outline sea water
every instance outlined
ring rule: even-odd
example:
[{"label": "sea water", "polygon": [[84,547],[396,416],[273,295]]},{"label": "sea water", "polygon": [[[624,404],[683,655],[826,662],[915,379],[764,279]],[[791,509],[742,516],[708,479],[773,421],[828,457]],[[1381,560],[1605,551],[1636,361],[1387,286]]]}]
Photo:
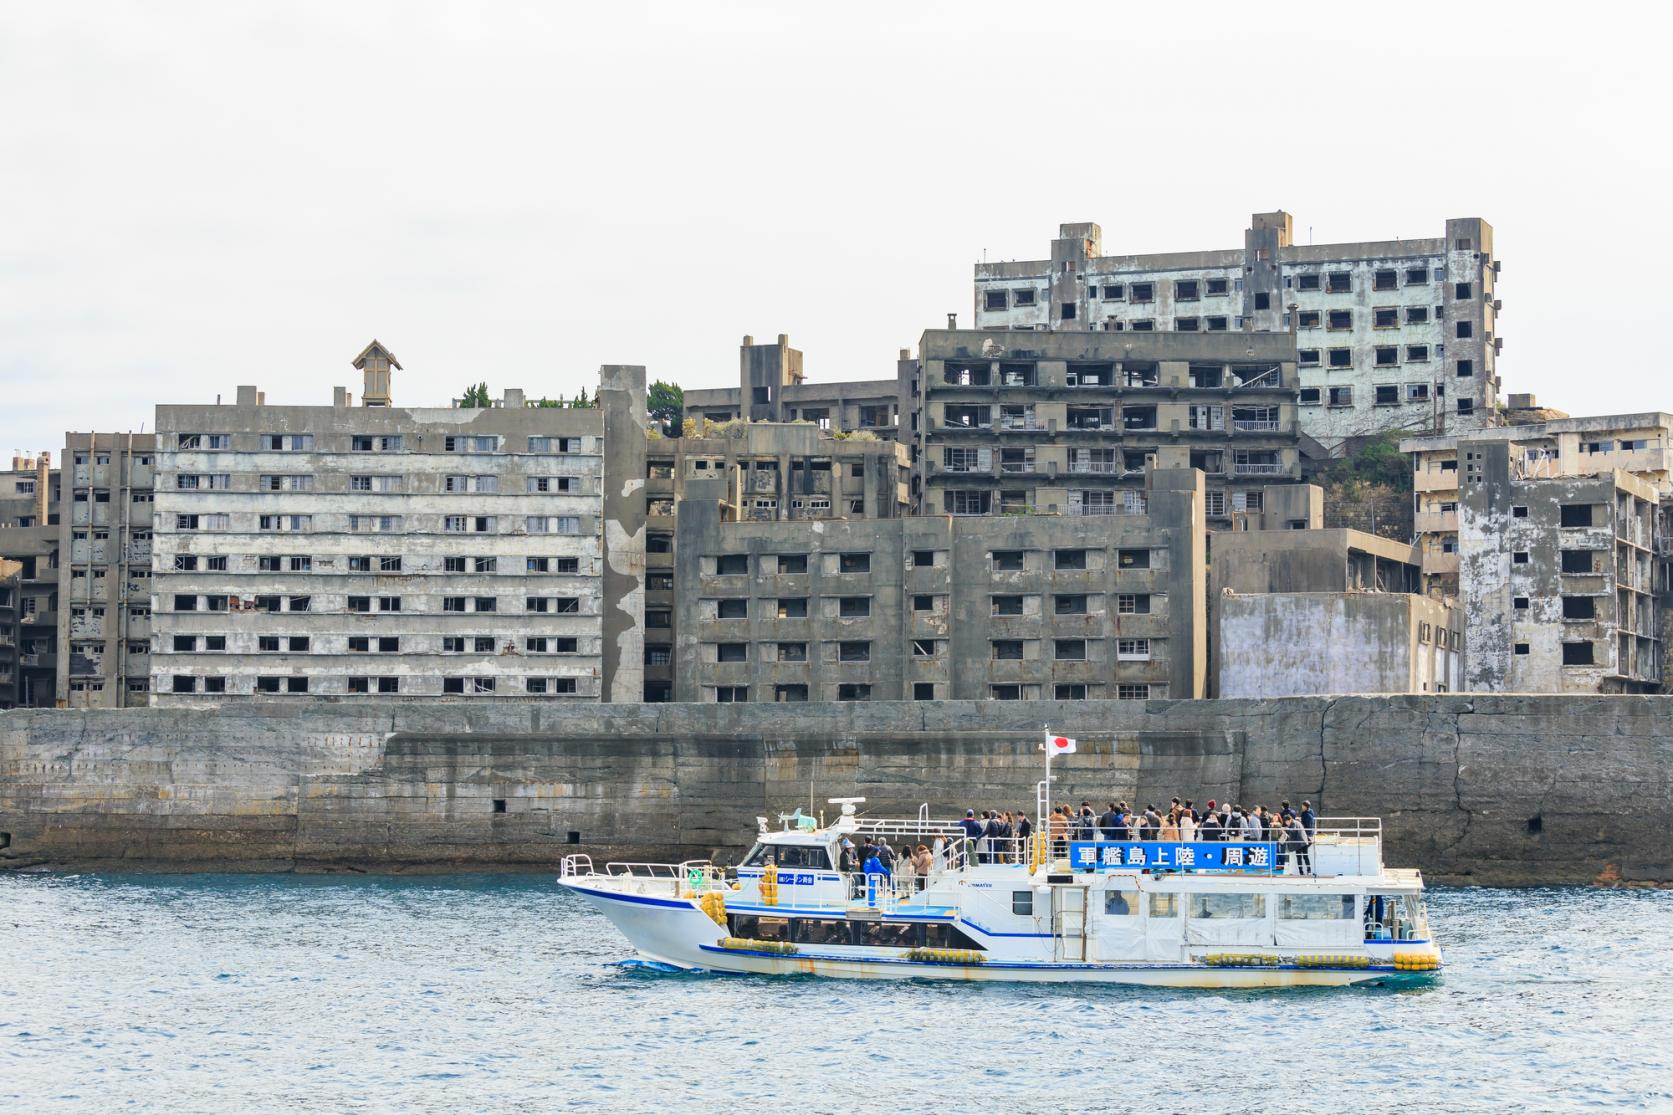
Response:
[{"label": "sea water", "polygon": [[543,877],[450,877],[14,875],[0,878],[0,1112],[630,1111],[1260,1113],[1673,1110],[1673,892],[1571,889],[1435,889],[1430,898],[1432,925],[1449,963],[1438,984],[1420,990],[1323,990],[1232,993],[1074,986],[837,981],[670,973],[631,963],[626,943],[602,916]]}]

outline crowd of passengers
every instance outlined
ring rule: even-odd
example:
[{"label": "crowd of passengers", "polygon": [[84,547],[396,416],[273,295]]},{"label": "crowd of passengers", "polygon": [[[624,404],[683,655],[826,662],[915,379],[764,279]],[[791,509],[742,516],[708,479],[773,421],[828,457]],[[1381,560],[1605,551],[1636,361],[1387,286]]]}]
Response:
[{"label": "crowd of passengers", "polygon": [[[1078,809],[1067,803],[1053,808],[1045,827],[1052,858],[1063,859],[1073,841],[1217,842],[1222,841],[1269,842],[1277,845],[1279,874],[1287,872],[1293,860],[1296,874],[1312,874],[1311,849],[1318,821],[1308,800],[1296,811],[1286,799],[1276,810],[1260,805],[1249,807],[1210,799],[1200,815],[1193,801],[1174,798],[1165,812],[1150,804],[1142,810],[1114,801],[1100,814],[1085,800]],[[971,865],[1025,862],[1035,827],[1025,811],[967,810],[960,824],[961,835],[950,840],[939,834],[930,843],[904,844],[897,851],[882,836],[862,834],[858,845],[845,835],[840,844],[839,870],[849,875],[885,875],[899,886],[916,888],[940,870]]]}]

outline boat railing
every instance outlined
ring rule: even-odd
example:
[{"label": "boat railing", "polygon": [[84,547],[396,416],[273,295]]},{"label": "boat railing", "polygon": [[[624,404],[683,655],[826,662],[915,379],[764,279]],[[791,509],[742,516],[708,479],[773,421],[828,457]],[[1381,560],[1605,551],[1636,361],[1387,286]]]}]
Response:
[{"label": "boat railing", "polygon": [[590,855],[582,853],[564,855],[560,870],[560,878],[566,878],[596,875]]}]

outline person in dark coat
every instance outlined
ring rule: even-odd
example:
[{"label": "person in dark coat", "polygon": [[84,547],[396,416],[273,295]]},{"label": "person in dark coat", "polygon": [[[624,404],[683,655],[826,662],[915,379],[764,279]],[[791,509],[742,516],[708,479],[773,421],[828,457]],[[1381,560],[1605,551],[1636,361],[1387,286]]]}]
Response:
[{"label": "person in dark coat", "polygon": [[1222,828],[1217,812],[1210,810],[1204,816],[1198,827],[1199,840],[1206,842],[1214,842],[1222,839]]}]

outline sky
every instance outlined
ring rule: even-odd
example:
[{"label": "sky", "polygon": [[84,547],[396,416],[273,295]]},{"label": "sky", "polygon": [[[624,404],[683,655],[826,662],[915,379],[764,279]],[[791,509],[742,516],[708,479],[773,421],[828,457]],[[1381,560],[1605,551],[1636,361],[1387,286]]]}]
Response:
[{"label": "sky", "polygon": [[443,405],[474,381],[553,396],[595,390],[599,364],[628,363],[688,388],[735,385],[740,338],[790,335],[814,381],[892,377],[896,354],[955,312],[970,322],[973,262],[1044,257],[1060,222],[1098,221],[1107,254],[1238,247],[1251,212],[1288,209],[1300,243],[1440,236],[1447,217],[1482,216],[1494,226],[1501,272],[1502,387],[1576,414],[1673,408],[1659,262],[1673,259],[1667,134],[1669,9],[1649,4],[1438,3],[894,4],[132,3],[0,5],[0,451],[59,450],[64,430],[150,430],[156,402],[204,403],[253,382],[276,404],[328,404],[335,384],[360,392],[351,360],[375,336],[397,353],[396,404]]}]

